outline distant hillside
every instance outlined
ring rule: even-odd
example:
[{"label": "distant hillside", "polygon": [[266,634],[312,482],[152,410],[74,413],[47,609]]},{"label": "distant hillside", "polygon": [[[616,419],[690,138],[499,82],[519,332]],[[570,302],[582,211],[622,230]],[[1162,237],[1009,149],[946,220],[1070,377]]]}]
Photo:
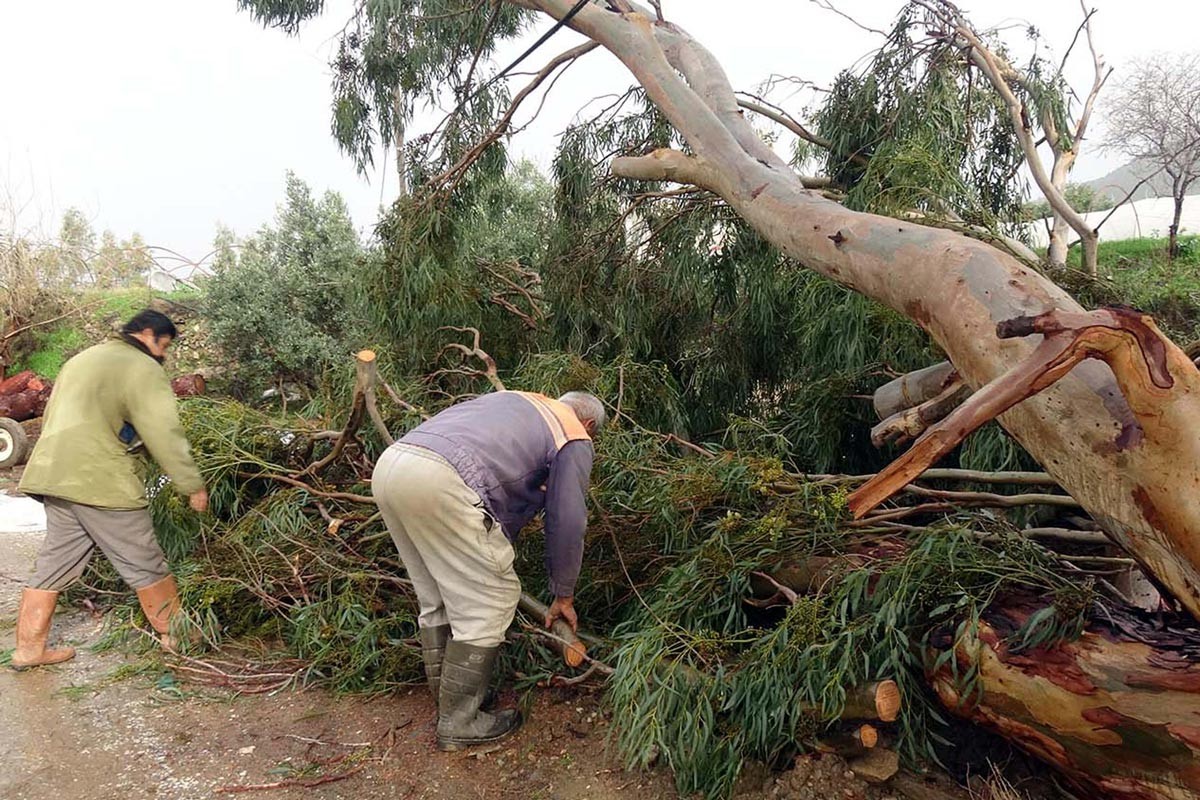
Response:
[{"label": "distant hillside", "polygon": [[[1114,202],[1120,202],[1125,196],[1144,176],[1154,173],[1157,167],[1148,162],[1134,161],[1112,171],[1108,174],[1085,184],[1098,192],[1106,195]],[[1139,187],[1131,199],[1138,200],[1151,197],[1171,197],[1170,178],[1162,172]],[[1189,190],[1188,195],[1200,194],[1200,182],[1196,182]]]}]

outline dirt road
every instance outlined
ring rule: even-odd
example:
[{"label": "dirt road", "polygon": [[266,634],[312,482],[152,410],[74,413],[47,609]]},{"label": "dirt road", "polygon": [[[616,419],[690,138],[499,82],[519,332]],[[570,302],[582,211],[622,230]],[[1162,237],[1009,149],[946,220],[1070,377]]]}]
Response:
[{"label": "dirt road", "polygon": [[[168,670],[151,659],[88,651],[103,633],[103,620],[84,611],[59,609],[53,635],[81,648],[77,659],[64,665],[19,673],[0,668],[0,798],[7,800],[104,800],[147,798],[197,800],[229,795],[234,788],[281,782],[315,782],[353,773],[350,777],[316,785],[253,791],[252,796],[275,798],[423,798],[452,800],[526,798],[675,798],[667,776],[626,774],[605,753],[606,722],[593,696],[547,690],[538,695],[527,727],[501,748],[474,754],[440,754],[434,749],[433,706],[425,691],[413,690],[374,699],[335,697],[323,690],[289,690],[274,696],[237,696],[179,684]],[[39,531],[0,532],[0,655],[11,650],[18,591],[42,536]],[[14,528],[12,505],[0,511],[0,530]]]},{"label": "dirt road", "polygon": [[[234,795],[283,800],[379,799],[430,800],[672,800],[678,796],[665,768],[646,774],[623,771],[607,747],[608,722],[596,694],[574,689],[540,689],[525,727],[502,746],[446,755],[434,749],[433,704],[423,687],[375,698],[338,697],[319,689],[290,689],[274,695],[237,696],[180,682],[157,657],[92,651],[104,630],[104,619],[85,610],[59,608],[52,635],[79,648],[77,659],[62,665],[19,673],[0,667],[0,797],[4,800],[207,800]],[[35,526],[37,508],[12,505],[0,481],[0,660],[11,651],[18,594],[43,535]],[[825,759],[777,777],[758,772],[746,777],[737,800],[823,800],[829,797],[863,800],[896,796],[869,789],[845,770],[844,764]]]}]

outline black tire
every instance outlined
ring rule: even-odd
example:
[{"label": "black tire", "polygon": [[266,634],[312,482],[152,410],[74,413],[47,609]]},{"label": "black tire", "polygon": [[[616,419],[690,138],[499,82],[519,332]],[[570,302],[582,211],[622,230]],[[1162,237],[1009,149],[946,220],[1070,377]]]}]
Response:
[{"label": "black tire", "polygon": [[12,419],[5,417],[0,417],[0,468],[8,468],[17,466],[24,463],[29,451],[29,443],[27,434],[21,424]]}]

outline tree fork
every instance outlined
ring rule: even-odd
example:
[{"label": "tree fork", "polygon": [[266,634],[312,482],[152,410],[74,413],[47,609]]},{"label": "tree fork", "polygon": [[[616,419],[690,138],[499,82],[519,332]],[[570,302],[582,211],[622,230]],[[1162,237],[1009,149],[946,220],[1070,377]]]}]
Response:
[{"label": "tree fork", "polygon": [[[319,472],[339,457],[347,444],[354,436],[361,426],[367,410],[369,393],[373,403],[375,383],[377,379],[376,354],[371,350],[362,350],[355,355],[356,373],[353,401],[350,414],[344,427],[328,454],[291,477],[298,478]],[[372,420],[379,416],[376,408]],[[378,420],[376,424],[382,427],[382,421]],[[383,430],[386,435],[385,426]]]},{"label": "tree fork", "polygon": [[[1113,446],[1128,449],[1150,441],[1169,457],[1158,480],[1135,487],[1131,497],[1156,525],[1152,535],[1109,535],[1133,555],[1194,615],[1200,607],[1200,598],[1196,591],[1200,551],[1191,520],[1200,504],[1196,489],[1200,482],[1195,466],[1198,460],[1196,437],[1184,435],[1200,389],[1200,372],[1183,351],[1165,338],[1148,316],[1126,308],[1111,308],[1089,313],[1055,312],[1003,321],[996,332],[1003,339],[1041,334],[1044,338],[1030,357],[974,394],[969,400],[924,434],[910,450],[849,496],[849,508],[858,519],[910,482],[982,424],[1049,387],[1086,359],[1101,359],[1110,365],[1132,416]],[[1186,496],[1164,494],[1189,483],[1193,486]]]}]

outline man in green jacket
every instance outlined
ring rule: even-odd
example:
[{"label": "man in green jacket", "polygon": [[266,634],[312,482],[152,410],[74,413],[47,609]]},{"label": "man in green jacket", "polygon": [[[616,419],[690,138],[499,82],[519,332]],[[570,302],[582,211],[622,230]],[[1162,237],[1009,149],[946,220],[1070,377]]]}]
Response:
[{"label": "man in green jacket", "polygon": [[178,417],[175,397],[161,362],[178,331],[170,319],[161,313],[145,309],[124,325],[120,336],[83,351],[64,364],[52,392],[39,439],[26,467],[19,490],[44,502],[47,518],[47,532],[30,579],[21,596],[12,666],[21,669],[65,661],[76,655],[72,648],[46,649],[51,619],[59,592],[81,575],[95,548],[99,547],[124,579],[137,592],[142,608],[165,648],[173,648],[169,622],[179,608],[178,590],[154,534],[139,451],[144,447],[198,513],[205,511],[209,502],[205,486],[192,457]]}]

